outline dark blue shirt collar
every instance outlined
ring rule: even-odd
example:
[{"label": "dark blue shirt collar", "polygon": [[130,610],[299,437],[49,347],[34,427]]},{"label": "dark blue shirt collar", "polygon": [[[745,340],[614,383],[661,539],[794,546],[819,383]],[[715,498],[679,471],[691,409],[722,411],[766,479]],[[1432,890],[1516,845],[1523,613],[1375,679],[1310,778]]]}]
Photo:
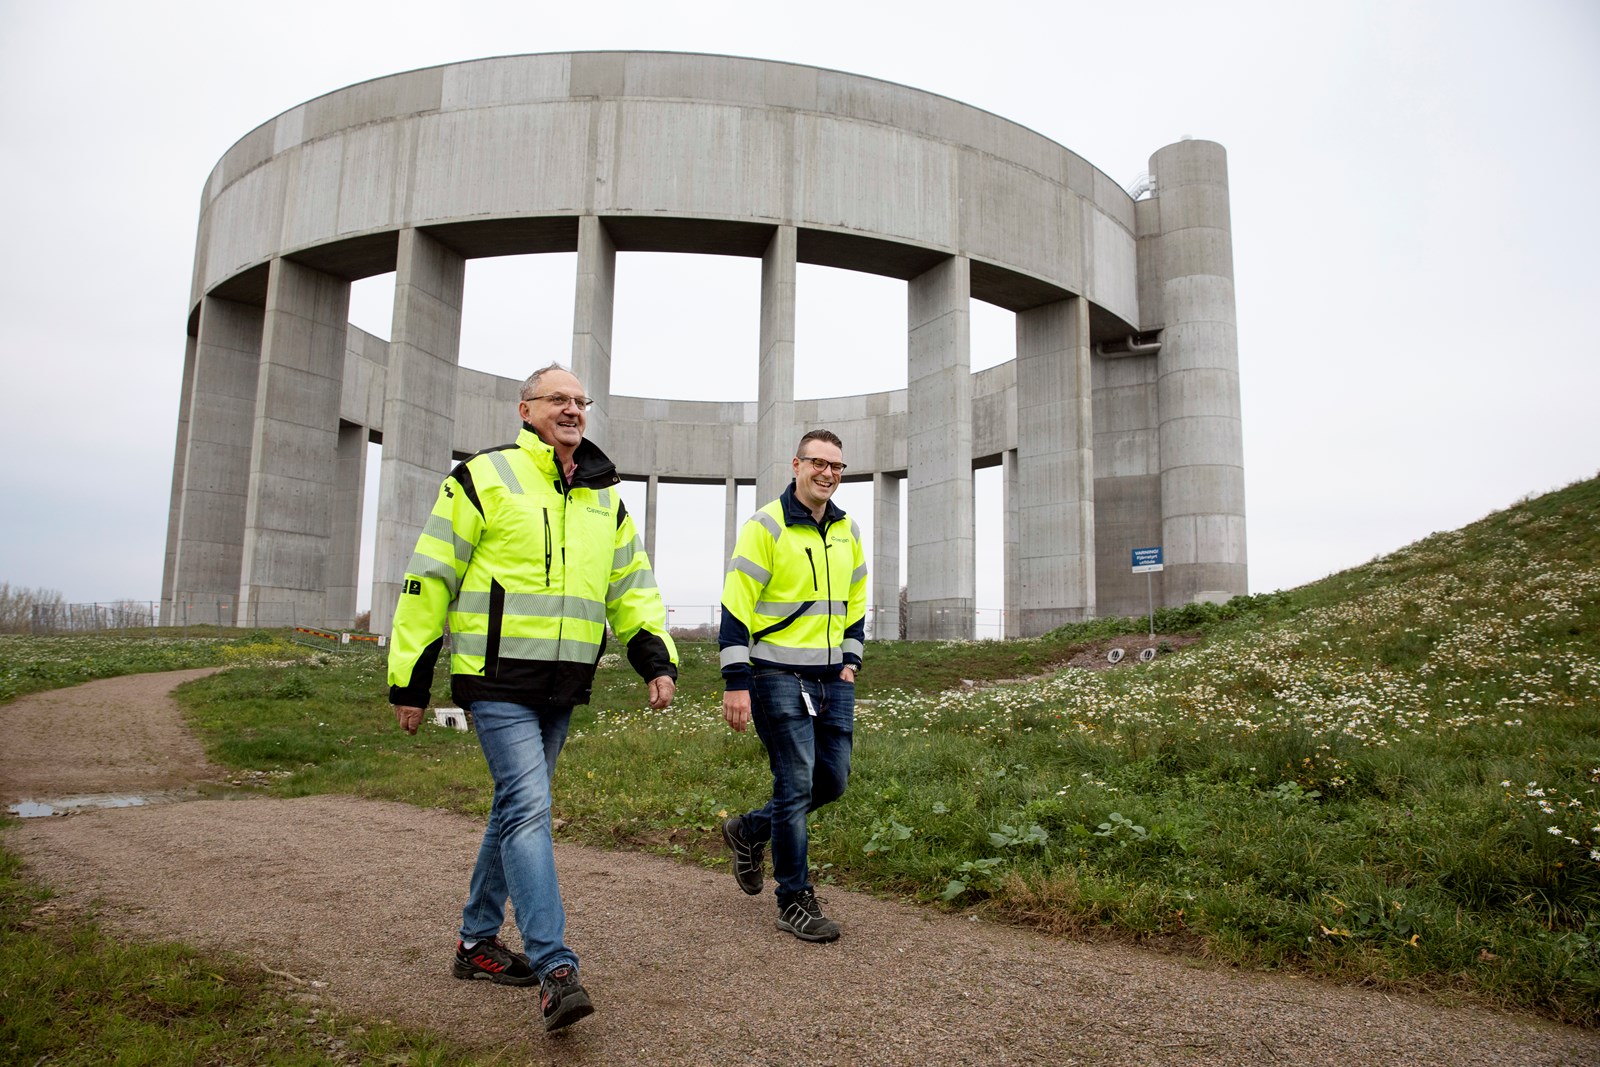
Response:
[{"label": "dark blue shirt collar", "polygon": [[818,523],[813,517],[810,509],[797,499],[795,481],[791,480],[789,485],[780,496],[787,526],[809,524],[824,528],[845,517],[845,513],[831,498],[826,502],[822,521]]}]

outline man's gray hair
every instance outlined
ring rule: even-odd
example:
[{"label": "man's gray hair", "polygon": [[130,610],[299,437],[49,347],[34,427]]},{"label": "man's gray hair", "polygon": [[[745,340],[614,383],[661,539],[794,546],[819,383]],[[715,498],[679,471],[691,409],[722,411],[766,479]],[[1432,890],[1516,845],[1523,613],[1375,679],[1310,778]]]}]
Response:
[{"label": "man's gray hair", "polygon": [[536,370],[525,380],[521,388],[520,395],[520,400],[529,400],[539,395],[539,382],[544,375],[552,371],[560,371],[571,373],[569,368],[557,362],[553,362]]}]

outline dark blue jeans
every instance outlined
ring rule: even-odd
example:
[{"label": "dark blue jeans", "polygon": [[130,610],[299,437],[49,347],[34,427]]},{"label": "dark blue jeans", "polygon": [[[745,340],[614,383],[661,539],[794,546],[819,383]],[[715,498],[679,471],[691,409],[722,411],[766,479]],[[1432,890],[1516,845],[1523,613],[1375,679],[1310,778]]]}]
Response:
[{"label": "dark blue jeans", "polygon": [[[752,722],[768,753],[773,779],[773,796],[764,807],[743,816],[744,829],[753,841],[770,840],[777,898],[781,907],[809,888],[807,814],[843,796],[847,784],[853,740],[854,683],[805,678],[787,671],[756,669],[751,688]],[[811,699],[809,710],[802,692]]]}]

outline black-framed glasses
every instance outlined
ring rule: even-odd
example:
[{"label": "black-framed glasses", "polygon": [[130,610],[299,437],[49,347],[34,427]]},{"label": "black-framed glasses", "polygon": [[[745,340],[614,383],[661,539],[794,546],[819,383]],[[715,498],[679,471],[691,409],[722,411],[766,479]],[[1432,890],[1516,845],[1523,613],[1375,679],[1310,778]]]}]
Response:
[{"label": "black-framed glasses", "polygon": [[582,396],[575,397],[557,393],[558,394],[545,394],[524,398],[525,401],[542,400],[548,401],[557,408],[565,408],[570,404],[576,404],[582,409],[586,410],[593,406],[595,399]]},{"label": "black-framed glasses", "polygon": [[810,462],[815,472],[820,473],[830,470],[836,475],[841,475],[848,468],[844,462],[832,462],[818,457],[802,456],[797,456],[798,459]]}]

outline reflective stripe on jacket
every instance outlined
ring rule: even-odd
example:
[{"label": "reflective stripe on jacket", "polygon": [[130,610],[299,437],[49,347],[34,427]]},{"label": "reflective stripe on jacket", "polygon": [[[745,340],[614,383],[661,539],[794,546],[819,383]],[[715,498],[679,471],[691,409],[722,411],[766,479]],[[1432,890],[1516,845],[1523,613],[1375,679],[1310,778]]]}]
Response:
[{"label": "reflective stripe on jacket", "polygon": [[793,482],[780,497],[759,509],[743,526],[725,576],[720,633],[720,662],[726,688],[734,690],[749,688],[752,667],[771,667],[819,677],[835,677],[844,665],[859,666],[863,657],[867,570],[858,525],[830,500],[819,523],[795,497]]},{"label": "reflective stripe on jacket", "polygon": [[515,443],[479,453],[462,462],[446,477],[408,565],[394,617],[389,665],[391,703],[425,707],[446,619],[452,636],[452,697],[459,704],[488,699],[569,705],[588,702],[597,663],[604,650],[608,622],[641,677],[675,676],[676,650],[666,626],[664,605],[637,531],[614,486],[620,481],[610,460],[587,440],[573,454],[577,465],[570,483],[561,475],[553,449],[525,425]]}]

